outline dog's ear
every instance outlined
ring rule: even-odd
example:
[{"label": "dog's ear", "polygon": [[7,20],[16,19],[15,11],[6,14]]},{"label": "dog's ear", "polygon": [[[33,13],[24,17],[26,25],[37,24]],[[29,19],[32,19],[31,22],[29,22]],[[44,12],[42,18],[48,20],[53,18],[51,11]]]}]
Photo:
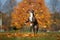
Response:
[{"label": "dog's ear", "polygon": [[32,13],[34,13],[34,10],[31,10]]},{"label": "dog's ear", "polygon": [[25,13],[29,13],[29,11],[33,13],[34,13],[34,10],[30,10],[32,9],[26,11],[28,12]]}]

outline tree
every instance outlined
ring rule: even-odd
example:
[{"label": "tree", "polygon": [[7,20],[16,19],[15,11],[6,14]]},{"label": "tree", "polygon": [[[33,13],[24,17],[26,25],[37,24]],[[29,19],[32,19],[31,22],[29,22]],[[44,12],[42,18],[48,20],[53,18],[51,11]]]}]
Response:
[{"label": "tree", "polygon": [[6,1],[2,7],[4,9],[2,9],[4,13],[11,13],[11,11],[12,11],[14,6],[16,6],[17,2],[16,4],[16,0],[6,0]]},{"label": "tree", "polygon": [[[29,16],[28,12],[26,11],[33,9],[34,10],[34,14],[38,22],[39,26],[39,27],[43,27],[50,26],[51,22],[51,17],[50,13],[44,3],[44,0],[23,0],[22,2],[18,3],[18,7],[15,7],[14,10],[11,15],[12,19],[11,22],[11,26],[16,26],[16,28],[21,28],[27,20]],[[28,27],[29,25],[29,23],[31,22],[27,23]]]},{"label": "tree", "polygon": [[1,7],[3,8],[2,11],[3,9],[2,13],[3,11],[2,15],[3,13],[2,17],[3,21],[2,19],[2,25],[6,26],[8,29],[10,27],[11,17],[11,13],[13,10],[14,6],[16,6],[16,0],[6,0],[5,4]]},{"label": "tree", "polygon": [[0,12],[1,10],[1,4],[2,6],[1,0],[0,1]]}]

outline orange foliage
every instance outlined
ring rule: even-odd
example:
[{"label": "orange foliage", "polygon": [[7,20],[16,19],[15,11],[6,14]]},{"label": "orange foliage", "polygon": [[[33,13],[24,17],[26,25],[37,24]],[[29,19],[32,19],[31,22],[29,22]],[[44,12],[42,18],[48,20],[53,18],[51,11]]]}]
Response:
[{"label": "orange foliage", "polygon": [[[35,10],[34,11],[34,14],[37,20],[40,27],[44,27],[44,26],[52,24],[50,23],[51,21],[50,17],[51,19],[50,13],[46,7],[44,3],[44,0],[34,0],[36,1],[32,0],[23,0],[22,2],[18,3],[18,7],[15,7],[13,12],[12,13],[11,17],[12,17],[11,25],[13,25],[17,27],[18,28],[22,27],[27,20],[29,16],[28,12],[27,11],[31,9]],[[26,23],[29,25],[31,23]]]}]

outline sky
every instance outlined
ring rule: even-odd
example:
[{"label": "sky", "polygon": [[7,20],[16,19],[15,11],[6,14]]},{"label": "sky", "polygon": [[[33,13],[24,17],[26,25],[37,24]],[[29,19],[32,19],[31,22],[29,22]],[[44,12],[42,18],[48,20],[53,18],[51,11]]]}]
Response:
[{"label": "sky", "polygon": [[[1,1],[3,5],[6,1],[7,0],[1,0]],[[17,2],[21,2],[21,0],[16,0]]]},{"label": "sky", "polygon": [[[56,11],[60,13],[60,0],[45,0],[46,5],[50,9],[51,12],[54,13]],[[54,9],[54,5],[55,5],[55,9]],[[55,5],[56,4],[56,5]]]},{"label": "sky", "polygon": [[[45,0],[45,3],[48,8],[49,8],[52,13],[56,12],[55,11],[53,8],[53,3],[56,3],[56,0],[49,0]],[[60,0],[57,0],[58,1],[55,9],[56,9],[57,12],[60,12]],[[6,1],[7,0],[1,0],[2,4],[3,5]],[[21,2],[23,0],[17,0],[17,2]]]}]

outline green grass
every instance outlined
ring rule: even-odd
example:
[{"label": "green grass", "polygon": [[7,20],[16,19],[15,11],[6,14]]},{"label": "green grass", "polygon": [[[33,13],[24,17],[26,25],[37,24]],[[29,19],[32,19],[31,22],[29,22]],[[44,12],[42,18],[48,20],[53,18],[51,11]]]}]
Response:
[{"label": "green grass", "polygon": [[53,37],[48,37],[50,36],[46,37],[30,37],[32,38],[27,37],[23,37],[17,38],[19,37],[15,37],[9,38],[5,37],[1,40],[57,40],[57,38]]},{"label": "green grass", "polygon": [[[9,38],[5,35],[2,35],[2,33],[0,34],[3,36],[0,36],[0,40],[60,40],[60,32],[45,32],[46,35],[47,33],[48,35],[49,36],[44,35],[46,36],[42,36],[32,37],[13,37]],[[13,31],[15,32],[11,31],[9,32],[8,33],[15,33],[18,31]],[[40,34],[44,33],[44,32],[40,32],[41,33],[37,33]],[[3,32],[4,33],[6,33],[8,32]],[[22,33],[24,33],[23,31]],[[28,33],[27,31],[26,33]]]}]

